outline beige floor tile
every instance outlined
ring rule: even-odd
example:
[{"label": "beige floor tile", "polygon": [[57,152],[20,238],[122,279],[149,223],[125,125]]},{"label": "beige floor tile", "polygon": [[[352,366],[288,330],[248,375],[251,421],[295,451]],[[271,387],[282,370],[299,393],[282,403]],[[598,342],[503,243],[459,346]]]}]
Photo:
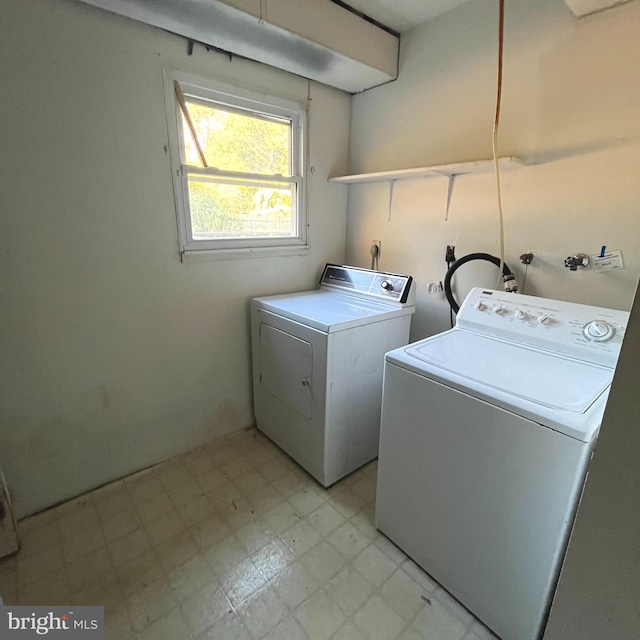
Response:
[{"label": "beige floor tile", "polygon": [[52,509],[57,519],[65,518],[77,511],[86,507],[90,507],[93,503],[92,495],[88,493],[69,500],[59,505]]},{"label": "beige floor tile", "polygon": [[231,529],[235,531],[255,520],[259,517],[254,508],[248,500],[241,498],[233,503],[223,510],[219,510],[219,514],[225,521]]},{"label": "beige floor tile", "polygon": [[134,630],[140,631],[156,620],[160,618],[173,608],[177,604],[177,600],[173,591],[167,581],[166,578],[162,577],[130,595],[127,601],[130,614]]},{"label": "beige floor tile", "polygon": [[430,598],[431,604],[422,608],[413,622],[412,626],[419,634],[444,640],[461,640],[467,631],[467,626],[451,612],[438,600],[434,598]]},{"label": "beige floor tile", "polygon": [[345,522],[345,518],[328,502],[323,502],[321,506],[306,517],[307,521],[320,533],[322,537],[326,537]]},{"label": "beige floor tile", "polygon": [[354,516],[366,506],[366,503],[359,497],[347,488],[336,495],[328,499],[328,502],[344,517],[348,519]]},{"label": "beige floor tile", "polygon": [[195,637],[211,627],[219,620],[231,612],[232,608],[224,592],[217,583],[211,583],[185,600],[181,606],[190,628]]},{"label": "beige floor tile", "polygon": [[388,579],[382,587],[381,594],[382,599],[399,615],[407,622],[411,621],[423,607],[429,606],[429,602],[433,599],[433,595],[425,590],[416,582],[402,569],[402,568],[398,568]]},{"label": "beige floor tile", "polygon": [[461,603],[444,589],[439,586],[434,592],[435,598],[441,602],[444,606],[467,626],[469,626],[474,622],[475,618]]},{"label": "beige floor tile", "polygon": [[248,495],[247,498],[258,514],[263,514],[267,512],[283,502],[285,498],[272,484],[268,484],[262,487]]},{"label": "beige floor tile", "polygon": [[280,539],[275,540],[271,540],[252,555],[251,559],[255,565],[268,580],[274,577],[286,567],[295,561],[295,556],[291,551]]},{"label": "beige floor tile", "polygon": [[235,612],[231,611],[220,619],[209,629],[197,638],[197,640],[253,640],[249,633],[242,623],[238,615]]},{"label": "beige floor tile", "polygon": [[123,606],[106,615],[104,620],[105,628],[105,640],[138,640],[136,632],[134,630],[128,610],[127,606]]},{"label": "beige floor tile", "polygon": [[105,547],[106,543],[103,535],[101,526],[97,524],[89,528],[69,537],[63,538],[62,544],[64,557],[66,562],[72,562],[92,552]]},{"label": "beige floor tile", "polygon": [[60,542],[61,535],[56,518],[39,519],[37,516],[20,521],[17,526],[18,536],[22,552],[31,553],[35,553],[42,551],[55,544]]},{"label": "beige floor tile", "polygon": [[231,461],[221,465],[221,467],[225,474],[232,480],[239,477],[252,470],[251,466],[244,458],[239,456]]},{"label": "beige floor tile", "polygon": [[177,606],[172,609],[150,624],[142,631],[137,636],[137,640],[185,640],[191,636],[186,618],[179,607]]},{"label": "beige floor tile", "polygon": [[268,480],[272,482],[288,473],[290,469],[281,460],[272,457],[269,460],[258,467],[259,472]]},{"label": "beige floor tile", "polygon": [[405,553],[384,535],[380,535],[374,540],[374,544],[388,556],[398,565],[400,565],[406,561],[407,557]]},{"label": "beige floor tile", "polygon": [[127,597],[152,583],[157,581],[163,578],[164,572],[154,551],[150,550],[117,567],[116,573],[123,592]]},{"label": "beige floor tile", "polygon": [[[399,616],[376,595],[368,600],[362,608],[354,614],[353,620],[358,628],[371,640],[394,640],[403,630],[405,626],[405,621]],[[432,636],[440,640],[439,636]]]},{"label": "beige floor tile", "polygon": [[376,492],[376,480],[369,477],[364,477],[360,479],[349,488],[366,503],[370,504],[375,502]]},{"label": "beige floor tile", "polygon": [[325,539],[338,551],[347,558],[353,558],[358,555],[361,551],[369,545],[369,539],[357,530],[350,522],[346,522]]},{"label": "beige floor tile", "polygon": [[67,564],[65,568],[68,582],[71,588],[76,590],[87,584],[89,584],[100,578],[101,576],[114,570],[113,568],[110,557],[105,546],[98,549],[71,563]]},{"label": "beige floor tile", "polygon": [[352,621],[347,621],[347,623],[340,628],[334,635],[331,640],[369,640],[355,625]]},{"label": "beige floor tile", "polygon": [[419,634],[412,628],[406,628],[400,635],[397,640],[424,640],[425,636]]},{"label": "beige floor tile", "polygon": [[232,534],[220,542],[210,547],[202,554],[216,575],[222,575],[247,558],[250,555],[246,548],[240,541],[235,534]]},{"label": "beige floor tile", "polygon": [[182,463],[179,458],[175,458],[168,461],[159,466],[157,476],[156,476],[166,490],[171,489],[191,479],[191,475]]},{"label": "beige floor tile", "polygon": [[[281,622],[264,637],[264,640],[308,640],[309,637],[294,617],[291,615],[282,620]],[[350,639],[354,640],[358,639]]]},{"label": "beige floor tile", "polygon": [[297,556],[301,556],[321,541],[322,539],[319,533],[305,520],[301,520],[282,534],[282,539]]},{"label": "beige floor tile", "polygon": [[212,456],[206,451],[200,448],[197,455],[191,456],[188,455],[184,457],[183,462],[184,465],[187,469],[194,477],[206,472],[216,467],[217,465]]},{"label": "beige floor tile", "polygon": [[228,482],[229,482],[228,478],[222,469],[218,467],[214,467],[194,477],[195,480],[203,493],[209,493],[216,490]]},{"label": "beige floor tile", "polygon": [[230,528],[219,515],[215,514],[198,523],[190,529],[196,542],[199,546],[201,550],[207,550],[212,546],[228,537],[232,532]]},{"label": "beige floor tile", "polygon": [[120,489],[116,492],[111,493],[103,499],[96,502],[95,507],[100,520],[104,522],[113,518],[124,512],[133,511],[133,502],[129,493],[122,483]]},{"label": "beige floor tile", "polygon": [[373,586],[360,575],[351,565],[347,565],[327,583],[326,590],[330,597],[342,610],[347,616],[351,616],[358,609],[364,604],[373,592]]},{"label": "beige floor tile", "polygon": [[207,496],[204,495],[189,502],[177,510],[179,516],[188,527],[192,527],[212,516],[216,513]]},{"label": "beige floor tile", "polygon": [[309,572],[314,577],[318,583],[322,585],[342,569],[345,563],[345,558],[331,546],[325,542],[321,542],[303,555],[298,559],[301,563]]},{"label": "beige floor tile", "polygon": [[235,533],[238,538],[250,553],[257,551],[263,546],[277,537],[276,532],[263,519],[259,518],[238,529]]},{"label": "beige floor tile", "polygon": [[207,494],[207,496],[214,509],[219,512],[224,511],[238,502],[243,499],[243,495],[237,487],[231,481],[227,480],[226,482]]},{"label": "beige floor tile", "polygon": [[375,545],[369,544],[353,561],[354,567],[371,583],[379,587],[396,571],[397,565]]},{"label": "beige floor tile", "polygon": [[277,506],[269,510],[262,515],[264,519],[275,532],[281,534],[298,522],[299,522],[301,518],[292,505],[288,502],[282,502]]},{"label": "beige floor tile", "polygon": [[320,590],[315,593],[305,600],[294,612],[294,616],[303,628],[311,640],[326,640],[341,627],[346,620],[346,617],[339,607],[330,599],[324,590]]},{"label": "beige floor tile", "polygon": [[69,585],[65,572],[60,570],[54,570],[54,571],[41,577],[37,580],[29,583],[18,588],[18,598],[21,605],[63,605],[67,604],[72,591]]},{"label": "beige floor tile", "polygon": [[350,522],[364,535],[370,540],[374,541],[382,535],[376,528],[375,523],[374,508],[370,504],[350,519]]},{"label": "beige floor tile", "polygon": [[34,553],[18,553],[17,570],[18,586],[25,585],[40,579],[56,570],[60,569],[64,563],[63,553],[61,544],[57,543],[44,550],[40,550]]},{"label": "beige floor tile", "polygon": [[202,554],[197,554],[183,564],[168,572],[168,577],[169,581],[179,601],[183,601],[201,589],[210,584],[218,582],[216,576],[205,558]]},{"label": "beige floor tile", "polygon": [[243,601],[266,583],[266,579],[258,569],[249,557],[218,578],[229,599],[234,606],[238,606]]},{"label": "beige floor tile", "polygon": [[144,527],[152,544],[157,546],[176,536],[178,534],[186,530],[186,526],[183,521],[179,516],[177,511],[173,510],[148,523]]},{"label": "beige floor tile", "polygon": [[319,587],[318,583],[303,565],[298,562],[294,562],[278,574],[271,582],[276,588],[283,601],[292,609],[294,609],[310,596],[317,591]]},{"label": "beige floor tile", "polygon": [[261,475],[258,471],[251,470],[234,479],[234,483],[245,497],[258,490],[263,488],[268,484],[269,484],[265,477]]},{"label": "beige floor tile", "polygon": [[439,587],[438,583],[434,580],[420,567],[408,557],[401,565],[402,569],[426,591],[432,593]]},{"label": "beige floor tile", "polygon": [[58,525],[63,538],[76,536],[82,532],[99,524],[98,516],[93,503],[87,503],[79,506],[68,512],[60,512],[58,518]]},{"label": "beige floor tile", "polygon": [[294,507],[297,513],[302,517],[306,516],[324,504],[324,499],[315,491],[309,486],[307,486],[289,497],[288,500]]},{"label": "beige floor tile", "polygon": [[171,501],[176,508],[180,508],[192,501],[202,497],[204,493],[198,483],[193,479],[191,479],[186,482],[178,485],[168,490],[167,493]]},{"label": "beige floor tile", "polygon": [[159,560],[165,571],[169,571],[181,565],[199,553],[200,549],[194,540],[190,532],[187,530],[179,534],[155,547],[155,550]]},{"label": "beige floor tile", "polygon": [[141,556],[150,549],[150,542],[145,532],[141,529],[137,529],[107,545],[114,566],[118,567]]},{"label": "beige floor tile", "polygon": [[241,456],[240,452],[228,444],[224,445],[215,451],[209,453],[213,459],[218,465],[222,466],[231,462],[235,460]]},{"label": "beige floor tile", "polygon": [[266,585],[255,592],[241,603],[237,608],[237,612],[245,626],[254,638],[261,638],[269,632],[282,620],[289,615],[289,611],[286,605],[280,598],[275,588],[270,585]]},{"label": "beige floor tile", "polygon": [[137,480],[133,479],[130,483],[128,478],[127,483],[133,502],[137,505],[147,502],[158,495],[165,494],[165,488],[157,477],[144,476]]},{"label": "beige floor tile", "polygon": [[141,521],[136,512],[132,510],[123,510],[116,515],[108,519],[104,519],[102,523],[102,530],[107,543],[112,542],[132,532],[141,527]]},{"label": "beige floor tile", "polygon": [[293,471],[289,470],[287,473],[275,479],[273,482],[274,487],[282,494],[286,497],[292,496],[305,488],[309,481],[308,477],[303,476],[299,471]]},{"label": "beige floor tile", "polygon": [[141,502],[137,503],[136,508],[138,514],[143,522],[144,523],[150,522],[173,510],[174,506],[166,493],[158,493]]}]

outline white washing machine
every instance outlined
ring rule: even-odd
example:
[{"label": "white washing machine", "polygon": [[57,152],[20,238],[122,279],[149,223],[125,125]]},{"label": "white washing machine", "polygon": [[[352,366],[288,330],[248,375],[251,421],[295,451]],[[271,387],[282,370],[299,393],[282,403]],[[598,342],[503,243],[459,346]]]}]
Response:
[{"label": "white washing machine", "polygon": [[575,513],[598,432],[628,318],[625,312],[495,291],[473,289],[458,312],[456,328],[386,354],[377,492],[376,526],[503,640],[537,640],[542,636]]},{"label": "white washing machine", "polygon": [[412,277],[327,263],[321,277],[319,290],[257,298],[252,301],[251,314],[253,366],[254,405],[257,427],[294,459],[324,486],[328,486],[378,456],[378,448],[384,353],[408,343],[411,314],[414,310],[415,290]]}]

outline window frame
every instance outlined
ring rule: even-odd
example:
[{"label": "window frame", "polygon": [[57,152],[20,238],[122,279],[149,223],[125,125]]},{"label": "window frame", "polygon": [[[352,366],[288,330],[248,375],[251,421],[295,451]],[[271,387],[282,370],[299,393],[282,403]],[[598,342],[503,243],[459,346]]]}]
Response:
[{"label": "window frame", "polygon": [[[241,257],[248,254],[283,255],[301,254],[308,250],[305,163],[307,114],[306,109],[301,104],[172,69],[164,69],[164,84],[170,158],[180,251],[181,255],[211,254],[221,257]],[[247,238],[195,239],[192,234],[188,184],[189,175],[204,174],[230,181],[234,179],[248,182],[258,179],[263,180],[273,176],[220,170],[213,167],[205,168],[186,165],[183,161],[184,142],[181,110],[176,97],[174,85],[177,80],[186,99],[193,98],[201,103],[212,102],[236,111],[276,118],[284,118],[291,121],[291,176],[279,176],[287,183],[292,184],[295,194],[292,204],[297,233],[293,236]]]}]

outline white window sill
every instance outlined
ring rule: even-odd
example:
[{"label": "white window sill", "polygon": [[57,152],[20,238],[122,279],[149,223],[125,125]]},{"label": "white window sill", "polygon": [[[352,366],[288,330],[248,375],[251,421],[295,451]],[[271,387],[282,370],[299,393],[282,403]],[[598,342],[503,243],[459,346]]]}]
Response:
[{"label": "white window sill", "polygon": [[255,259],[275,257],[302,256],[309,254],[309,245],[300,245],[298,246],[260,247],[216,249],[186,249],[182,251],[182,256],[186,259],[190,259],[200,257],[217,260],[234,259]]}]

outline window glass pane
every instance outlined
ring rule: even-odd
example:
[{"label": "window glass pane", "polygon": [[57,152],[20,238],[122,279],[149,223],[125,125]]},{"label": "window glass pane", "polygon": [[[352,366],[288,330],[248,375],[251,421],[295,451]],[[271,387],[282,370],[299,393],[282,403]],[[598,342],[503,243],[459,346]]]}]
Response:
[{"label": "window glass pane", "polygon": [[245,184],[234,182],[222,182],[200,177],[189,177],[188,181],[192,233],[194,240],[244,238],[295,237],[297,232],[295,215],[292,215],[295,185],[281,185],[270,182]]},{"label": "window glass pane", "polygon": [[[222,170],[264,174],[269,175],[279,174],[290,175],[290,138],[291,122],[287,120],[276,120],[233,112],[222,109],[187,101],[188,108],[199,141],[209,165]],[[185,145],[185,162],[200,167],[200,159],[183,116],[183,126]]]}]

